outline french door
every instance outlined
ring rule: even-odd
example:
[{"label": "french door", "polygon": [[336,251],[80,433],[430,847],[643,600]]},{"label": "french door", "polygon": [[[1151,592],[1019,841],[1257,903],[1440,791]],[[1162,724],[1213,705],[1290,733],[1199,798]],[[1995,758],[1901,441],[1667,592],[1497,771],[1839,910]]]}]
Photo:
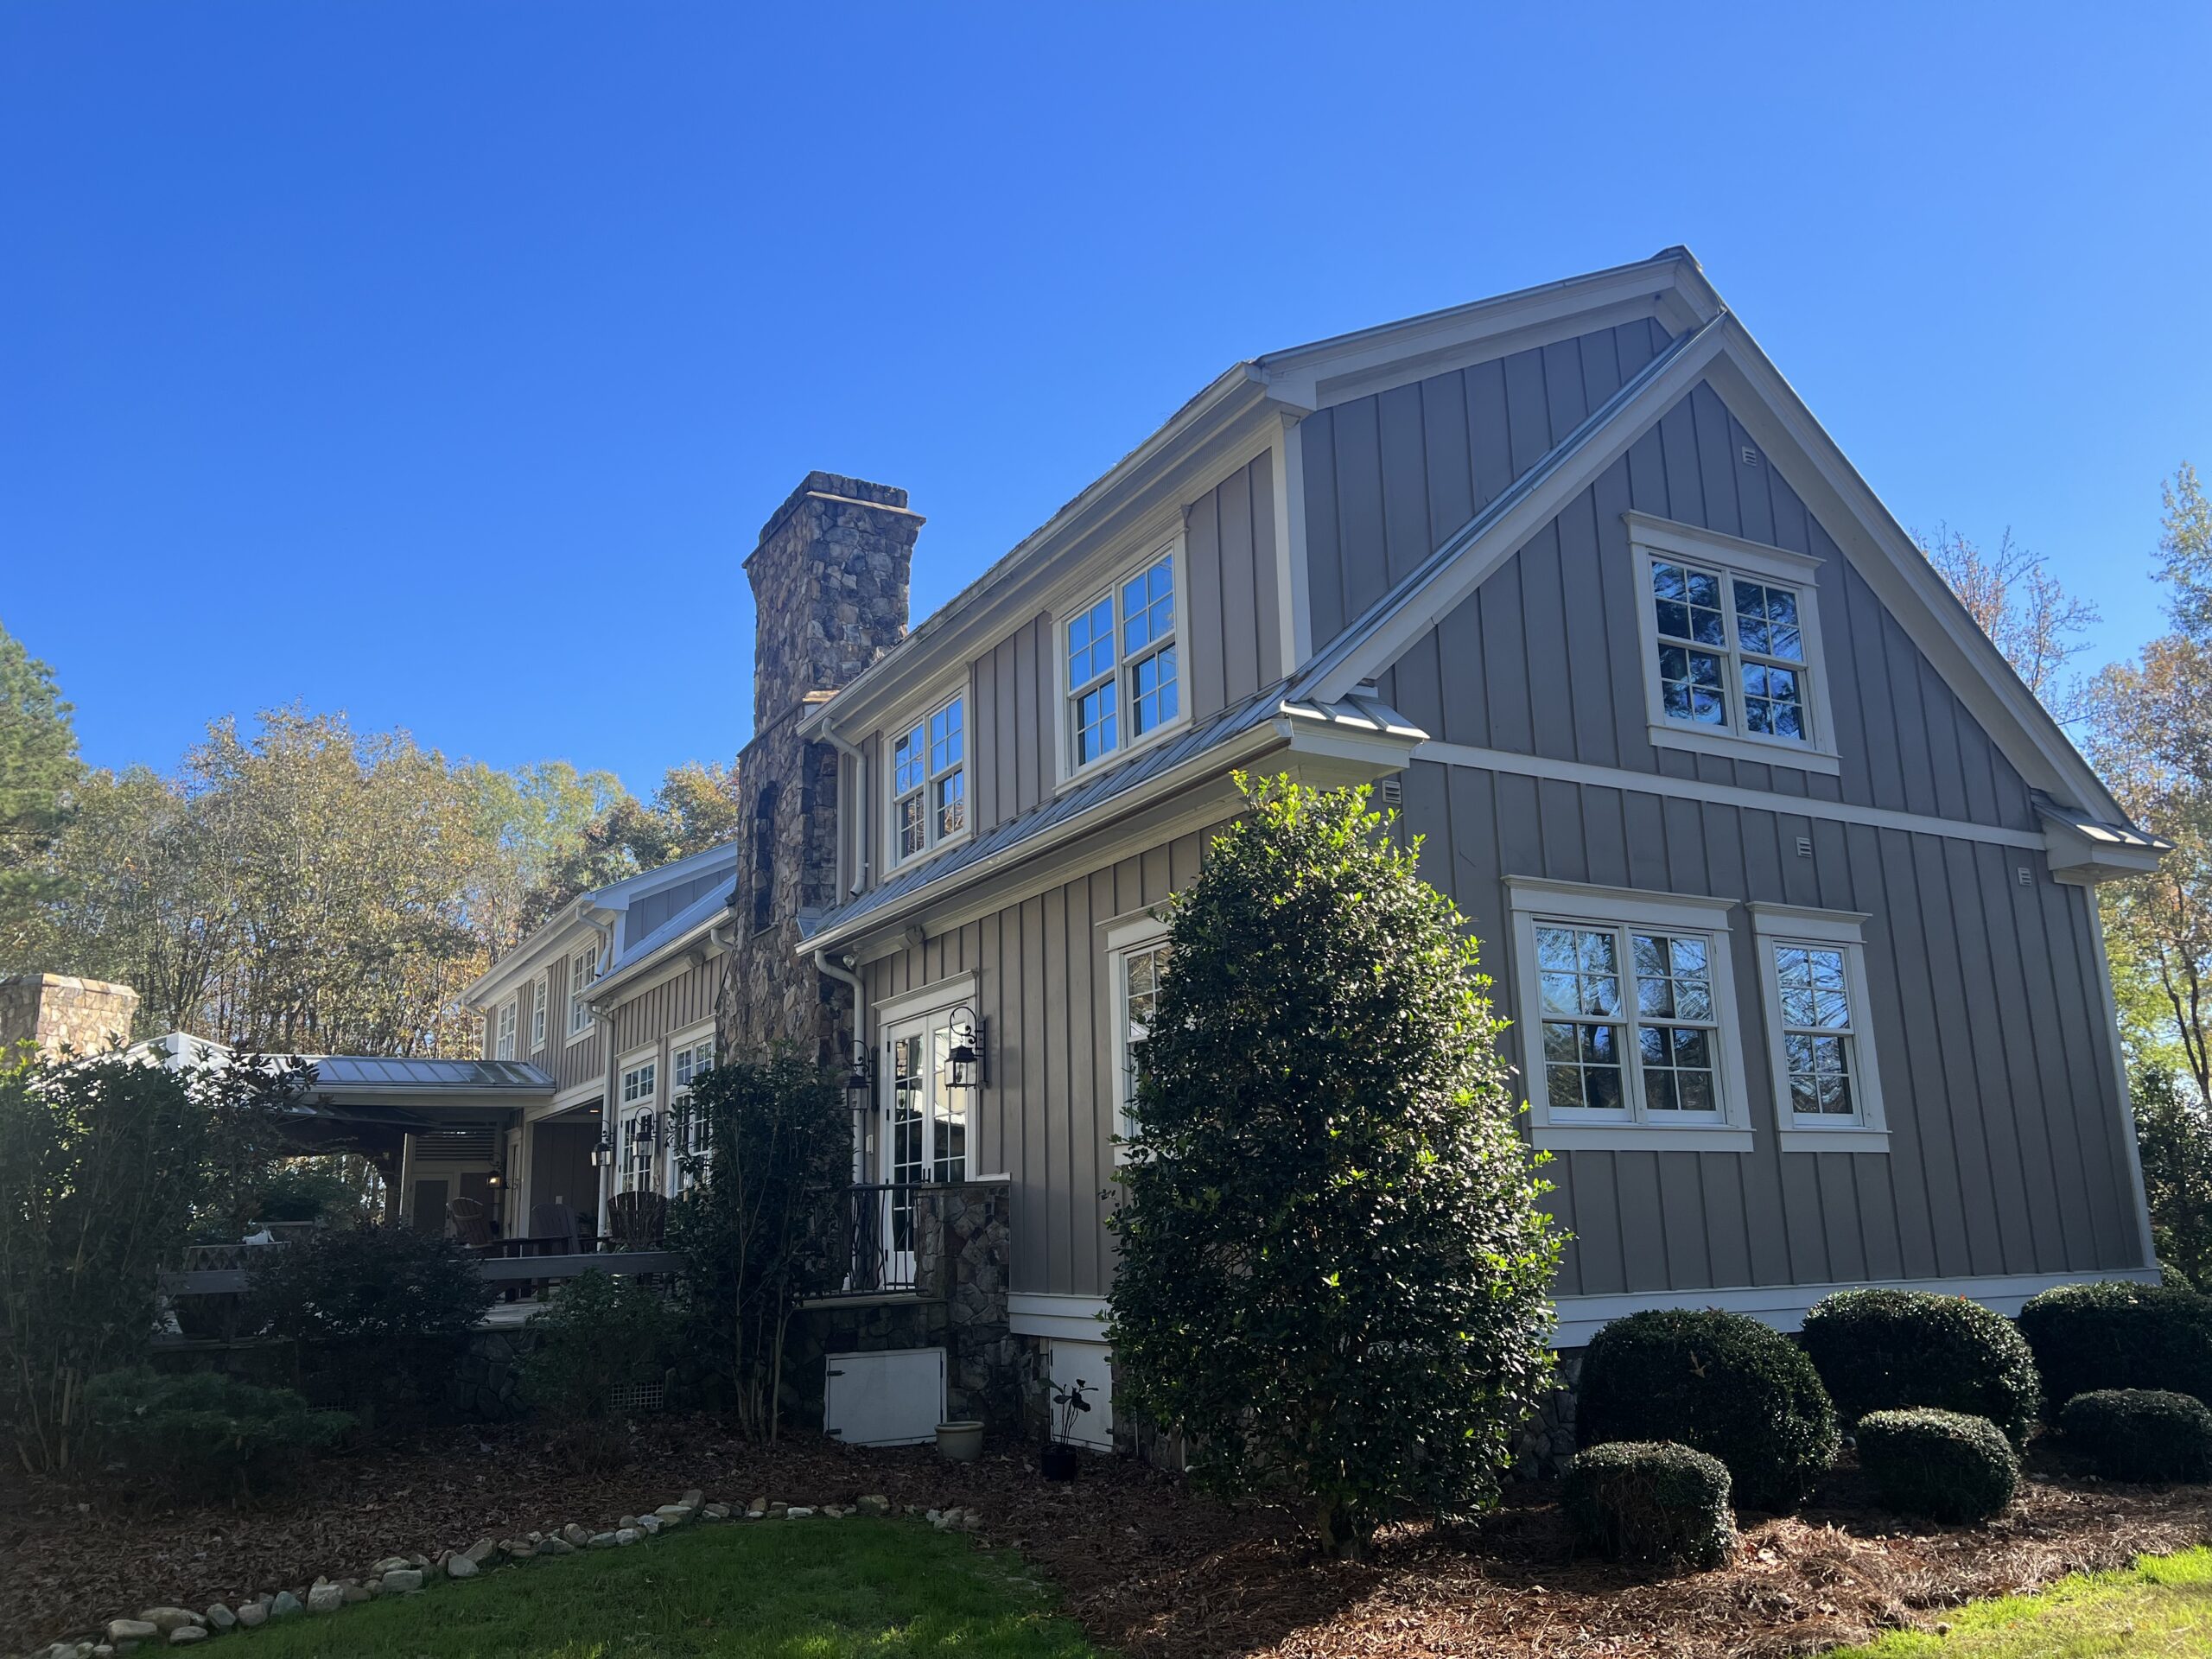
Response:
[{"label": "french door", "polygon": [[900,1021],[888,1028],[880,1071],[882,1122],[876,1141],[878,1163],[874,1179],[886,1185],[883,1236],[893,1283],[913,1283],[914,1257],[912,1187],[918,1184],[960,1182],[968,1179],[969,1090],[951,1088],[952,1010],[944,1010]]}]

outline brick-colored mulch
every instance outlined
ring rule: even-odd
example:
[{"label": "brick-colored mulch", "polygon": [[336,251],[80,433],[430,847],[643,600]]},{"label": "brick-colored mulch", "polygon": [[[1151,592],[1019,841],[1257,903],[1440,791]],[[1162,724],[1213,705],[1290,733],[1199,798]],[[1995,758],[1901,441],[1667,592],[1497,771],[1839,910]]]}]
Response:
[{"label": "brick-colored mulch", "polygon": [[2212,1540],[2212,1496],[2207,1489],[2110,1487],[2044,1468],[2000,1522],[1984,1529],[1913,1528],[1878,1512],[1855,1473],[1840,1471],[1801,1516],[1748,1522],[1743,1551],[1730,1568],[1679,1578],[1576,1559],[1546,1488],[1518,1488],[1504,1510],[1463,1534],[1395,1528],[1361,1565],[1318,1560],[1291,1517],[1265,1508],[1230,1510],[1134,1462],[1090,1458],[1077,1484],[1046,1485],[1019,1449],[1000,1447],[976,1465],[945,1465],[930,1448],[868,1452],[800,1435],[766,1452],[742,1444],[710,1419],[669,1416],[641,1424],[628,1465],[604,1475],[573,1473],[527,1428],[439,1430],[367,1455],[320,1463],[299,1494],[239,1507],[172,1507],[63,1486],[0,1483],[0,1653],[14,1653],[158,1603],[194,1605],[361,1573],[370,1560],[577,1522],[595,1528],[698,1486],[715,1497],[837,1503],[880,1491],[898,1503],[978,1510],[986,1542],[1014,1546],[1065,1590],[1067,1608],[1102,1643],[1147,1659],[1229,1655],[1764,1656],[1814,1652],[1898,1623],[1928,1623],[1961,1600],[2032,1587],[2068,1573]]}]

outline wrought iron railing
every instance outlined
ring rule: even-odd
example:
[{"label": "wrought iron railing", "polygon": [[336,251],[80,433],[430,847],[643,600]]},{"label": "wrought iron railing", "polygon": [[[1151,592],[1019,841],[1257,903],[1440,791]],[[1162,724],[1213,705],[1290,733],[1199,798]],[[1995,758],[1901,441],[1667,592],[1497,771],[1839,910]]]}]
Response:
[{"label": "wrought iron railing", "polygon": [[847,1268],[842,1283],[832,1294],[858,1296],[912,1292],[917,1288],[914,1213],[914,1183],[854,1185],[845,1193],[842,1214],[843,1255]]}]

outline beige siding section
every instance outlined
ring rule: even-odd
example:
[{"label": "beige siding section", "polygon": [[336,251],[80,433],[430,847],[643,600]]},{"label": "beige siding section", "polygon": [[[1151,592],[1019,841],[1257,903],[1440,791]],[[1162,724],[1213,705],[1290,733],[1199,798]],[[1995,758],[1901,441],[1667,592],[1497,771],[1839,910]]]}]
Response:
[{"label": "beige siding section", "polygon": [[1014,1198],[1014,1290],[1103,1296],[1112,1272],[1111,1243],[1104,1227],[1112,1164],[1110,997],[1104,948],[1105,925],[1159,904],[1196,877],[1210,830],[1153,849],[862,968],[870,1003],[971,970],[978,976],[987,1075],[976,1107],[971,1173],[1008,1173]]}]

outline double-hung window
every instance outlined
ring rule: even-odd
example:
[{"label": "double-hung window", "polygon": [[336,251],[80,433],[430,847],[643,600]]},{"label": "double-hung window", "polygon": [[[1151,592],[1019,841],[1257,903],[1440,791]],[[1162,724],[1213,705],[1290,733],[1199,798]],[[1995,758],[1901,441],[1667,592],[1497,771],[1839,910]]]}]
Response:
[{"label": "double-hung window", "polygon": [[531,992],[531,1046],[533,1053],[542,1051],[546,1046],[550,990],[549,976],[542,971],[533,981]]},{"label": "double-hung window", "polygon": [[1827,772],[1839,768],[1825,697],[1815,576],[1820,561],[1805,556],[1630,512],[1627,517],[1634,559],[1649,731],[1654,744]]},{"label": "double-hung window", "polygon": [[[1159,989],[1169,960],[1168,927],[1165,922],[1148,914],[1116,925],[1108,931],[1106,944],[1110,984],[1115,1134],[1122,1140],[1134,1134],[1136,1124],[1136,1093],[1141,1069],[1142,1046],[1154,1025]],[[1127,1154],[1118,1144],[1114,1150],[1117,1163]]]},{"label": "double-hung window", "polygon": [[567,1036],[573,1040],[589,1032],[593,1023],[592,1009],[586,997],[595,976],[597,953],[595,945],[585,945],[573,953],[569,963]]},{"label": "double-hung window", "polygon": [[493,1058],[499,1060],[513,1060],[516,1057],[518,1000],[512,997],[500,1005],[498,1010]]},{"label": "double-hung window", "polygon": [[715,1043],[711,1033],[677,1046],[671,1054],[671,1095],[670,1109],[672,1123],[670,1137],[671,1169],[670,1192],[682,1192],[696,1184],[694,1160],[703,1160],[709,1150],[702,1112],[696,1108],[691,1090],[694,1079],[714,1066]]},{"label": "double-hung window", "polygon": [[1873,1042],[1864,938],[1865,915],[1756,902],[1749,907],[1758,946],[1767,1038],[1783,1150],[1886,1150],[1888,1138]]},{"label": "double-hung window", "polygon": [[1170,543],[1068,617],[1063,630],[1065,739],[1070,772],[1078,772],[1177,722],[1183,710],[1179,660],[1175,548]]},{"label": "double-hung window", "polygon": [[957,695],[893,739],[891,753],[893,861],[902,861],[960,837],[969,827],[965,759],[966,753],[964,696]]},{"label": "double-hung window", "polygon": [[1515,1016],[1523,1046],[1524,1077],[1537,1144],[1560,1147],[1671,1146],[1707,1150],[1749,1150],[1751,1137],[1730,948],[1729,901],[1510,878],[1519,1006]]}]

